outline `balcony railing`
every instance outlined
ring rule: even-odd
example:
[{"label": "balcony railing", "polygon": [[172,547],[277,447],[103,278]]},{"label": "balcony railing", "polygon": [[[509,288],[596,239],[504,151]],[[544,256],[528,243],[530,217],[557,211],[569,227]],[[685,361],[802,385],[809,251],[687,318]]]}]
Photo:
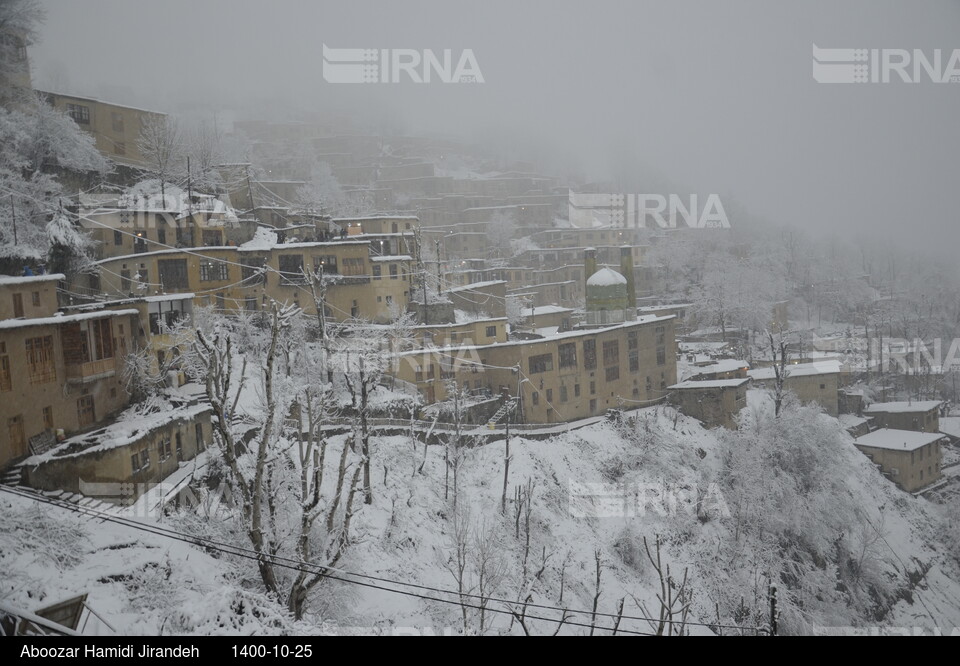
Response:
[{"label": "balcony railing", "polygon": [[116,370],[115,358],[108,358],[76,364],[70,364],[66,366],[67,381],[75,383],[87,383],[101,378],[113,376]]}]

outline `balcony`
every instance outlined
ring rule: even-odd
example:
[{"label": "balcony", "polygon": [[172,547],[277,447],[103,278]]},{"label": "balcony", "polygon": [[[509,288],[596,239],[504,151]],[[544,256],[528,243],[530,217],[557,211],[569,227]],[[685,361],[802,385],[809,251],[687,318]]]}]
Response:
[{"label": "balcony", "polygon": [[116,372],[116,363],[114,358],[108,358],[76,364],[70,364],[66,366],[66,374],[68,383],[78,383],[82,384],[92,382],[104,378],[114,376]]}]

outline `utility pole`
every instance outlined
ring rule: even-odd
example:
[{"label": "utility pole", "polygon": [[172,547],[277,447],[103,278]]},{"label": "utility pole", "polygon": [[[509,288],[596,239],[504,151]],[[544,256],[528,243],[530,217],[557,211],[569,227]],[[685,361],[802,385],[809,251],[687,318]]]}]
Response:
[{"label": "utility pole", "polygon": [[778,631],[778,620],[777,597],[777,587],[771,584],[769,592],[770,602],[770,620],[769,618],[770,626],[769,628],[770,632],[770,636],[776,636]]},{"label": "utility pole", "polygon": [[442,289],[441,284],[442,280],[441,275],[441,260],[440,256],[441,252],[441,240],[439,236],[435,240],[436,255],[437,263],[437,295],[440,296]]},{"label": "utility pole", "polygon": [[14,194],[10,193],[10,199],[11,211],[12,215],[13,229],[14,245],[18,245],[17,226],[15,209],[14,198]]}]

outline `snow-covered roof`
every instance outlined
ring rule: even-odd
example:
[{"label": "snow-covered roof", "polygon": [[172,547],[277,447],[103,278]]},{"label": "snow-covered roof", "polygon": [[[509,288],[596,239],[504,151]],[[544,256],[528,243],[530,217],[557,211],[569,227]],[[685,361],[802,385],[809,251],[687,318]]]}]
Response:
[{"label": "snow-covered roof", "polygon": [[472,283],[465,285],[451,288],[446,291],[450,292],[468,291],[492,286],[500,284],[506,284],[506,282],[501,280],[494,280],[492,281],[488,281]]},{"label": "snow-covered roof", "polygon": [[[837,361],[819,361],[815,362],[798,364],[788,364],[786,367],[788,379],[793,377],[832,374],[838,374],[840,371],[840,363]],[[766,367],[748,371],[748,376],[753,379],[758,380],[767,380],[776,378],[774,367]]]},{"label": "snow-covered roof", "polygon": [[859,446],[890,450],[913,451],[937,441],[944,436],[940,433],[930,433],[882,428],[855,439],[855,444]]},{"label": "snow-covered roof", "polygon": [[153,413],[147,414],[138,413],[137,407],[130,408],[120,415],[116,421],[100,429],[72,436],[57,446],[41,454],[32,456],[25,461],[25,465],[36,465],[44,462],[78,456],[128,445],[137,442],[154,429],[164,426],[178,419],[190,420],[211,409],[209,405],[199,404],[165,408]]},{"label": "snow-covered roof", "polygon": [[120,316],[137,315],[140,313],[135,309],[126,309],[122,310],[100,310],[69,315],[60,315],[45,317],[22,319],[9,319],[0,321],[0,329],[12,329],[30,326],[57,325],[76,322],[86,320]]},{"label": "snow-covered roof", "polygon": [[[489,345],[455,345],[434,348],[414,350],[397,354],[398,357],[429,353],[454,352],[461,352],[472,349],[482,349],[491,347],[495,345],[499,348],[517,345],[540,344],[547,340],[558,340],[577,337],[594,336],[617,329],[627,328],[641,324],[647,324],[674,319],[673,315],[660,317],[654,316],[639,317],[635,320],[609,326],[560,332],[547,338],[539,338],[531,340],[519,340],[497,343]],[[462,361],[463,364],[470,365],[470,361]]]},{"label": "snow-covered roof", "polygon": [[960,417],[942,417],[939,421],[940,431],[943,433],[955,438],[960,438]]},{"label": "snow-covered roof", "polygon": [[930,401],[917,401],[909,402],[903,401],[897,402],[875,403],[864,409],[864,413],[903,413],[924,412],[932,410],[940,407],[941,401],[932,400]]},{"label": "snow-covered roof", "polygon": [[522,308],[521,312],[523,316],[528,317],[537,315],[554,314],[573,312],[573,309],[554,305],[546,305],[530,308]]},{"label": "snow-covered roof", "polygon": [[702,381],[689,380],[667,387],[672,390],[675,389],[685,390],[683,389],[701,389],[724,388],[733,388],[741,386],[749,382],[749,378],[741,378],[737,379],[717,380]]},{"label": "snow-covered roof", "polygon": [[65,280],[65,275],[60,273],[50,274],[31,276],[12,276],[0,275],[0,285],[7,286],[17,286],[17,285],[51,281],[56,281]]},{"label": "snow-covered roof", "polygon": [[587,281],[587,286],[609,286],[627,283],[627,279],[622,274],[607,267],[604,267],[589,277]]},{"label": "snow-covered roof", "polygon": [[409,255],[387,255],[385,256],[371,256],[370,259],[371,262],[379,262],[402,261],[412,261],[413,257]]},{"label": "snow-covered roof", "polygon": [[737,359],[720,359],[709,363],[697,364],[690,368],[691,372],[697,374],[715,373],[730,372],[742,369],[749,370],[749,363],[743,360]]}]

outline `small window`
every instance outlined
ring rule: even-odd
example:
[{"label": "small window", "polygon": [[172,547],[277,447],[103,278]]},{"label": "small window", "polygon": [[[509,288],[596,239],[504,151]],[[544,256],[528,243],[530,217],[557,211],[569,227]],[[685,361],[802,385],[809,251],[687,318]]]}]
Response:
[{"label": "small window", "polygon": [[539,392],[535,391],[532,394],[532,401],[533,405],[538,405],[539,403]]},{"label": "small window", "polygon": [[113,241],[115,246],[119,246],[123,244],[123,235],[121,231],[115,230],[113,233]]},{"label": "small window", "polygon": [[90,118],[89,107],[83,105],[73,104],[67,104],[67,113],[77,124],[90,124]]},{"label": "small window", "polygon": [[486,336],[489,337],[495,337],[496,335],[496,326],[487,326],[486,329]]},{"label": "small window", "polygon": [[32,292],[32,305],[35,307],[39,307],[41,304],[40,296],[40,292],[34,291],[36,292]]},{"label": "small window", "polygon": [[53,420],[53,413],[52,406],[48,406],[43,408],[42,412],[43,414],[43,421],[45,429],[53,429],[54,425]]},{"label": "small window", "polygon": [[581,393],[581,391],[580,384],[575,384],[574,387],[574,396],[576,397],[580,397]]}]

